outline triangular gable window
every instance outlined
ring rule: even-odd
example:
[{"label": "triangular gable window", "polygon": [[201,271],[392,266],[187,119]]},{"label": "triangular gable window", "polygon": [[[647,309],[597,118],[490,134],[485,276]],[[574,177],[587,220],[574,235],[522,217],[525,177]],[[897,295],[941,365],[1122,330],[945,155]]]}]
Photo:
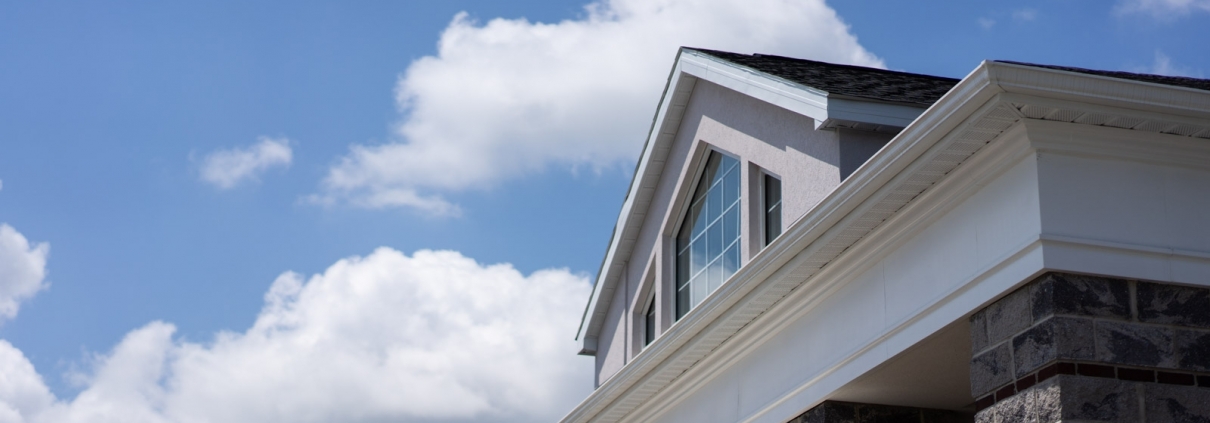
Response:
[{"label": "triangular gable window", "polygon": [[715,151],[711,151],[690,201],[690,205],[676,238],[676,318],[679,319],[717,288],[740,267],[740,170],[737,160]]}]

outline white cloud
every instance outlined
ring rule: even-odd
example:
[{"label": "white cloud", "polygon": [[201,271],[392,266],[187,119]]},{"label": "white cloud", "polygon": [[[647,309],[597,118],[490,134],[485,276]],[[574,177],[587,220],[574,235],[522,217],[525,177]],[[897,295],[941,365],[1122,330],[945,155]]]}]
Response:
[{"label": "white cloud", "polygon": [[326,204],[341,203],[370,208],[411,207],[437,214],[456,209],[443,195],[461,190],[486,188],[507,179],[552,168],[590,167],[598,170],[631,163],[639,153],[679,45],[752,53],[757,52],[879,67],[885,64],[862,47],[834,11],[821,0],[755,0],[744,2],[725,0],[601,0],[586,7],[586,17],[549,24],[497,18],[481,24],[460,13],[441,34],[437,54],[415,60],[397,82],[396,95],[402,115],[394,142],[376,145],[356,145],[330,169],[313,201]]},{"label": "white cloud", "polygon": [[977,19],[977,23],[985,30],[990,30],[996,24],[995,20],[988,18],[984,18],[982,17]]},{"label": "white cloud", "polygon": [[1162,52],[1157,50],[1155,53],[1154,62],[1150,67],[1144,70],[1145,72],[1160,75],[1173,76],[1200,77],[1200,74],[1191,69],[1173,64],[1171,58]]},{"label": "white cloud", "polygon": [[1012,18],[1017,21],[1032,21],[1036,20],[1038,13],[1036,9],[1028,8],[1023,9],[1019,9],[1012,12]]},{"label": "white cloud", "polygon": [[259,137],[257,143],[248,147],[214,151],[203,158],[200,174],[202,180],[212,184],[221,189],[229,189],[247,181],[255,180],[263,173],[273,167],[288,167],[292,161],[292,150],[287,139],[283,138],[276,139],[267,137]]},{"label": "white cloud", "polygon": [[1114,10],[1120,15],[1139,13],[1149,14],[1158,19],[1171,19],[1188,15],[1196,11],[1210,12],[1210,0],[1119,0]]},{"label": "white cloud", "polygon": [[383,247],[369,256],[344,259],[309,280],[290,272],[280,275],[265,295],[265,305],[252,327],[243,333],[223,332],[208,344],[173,340],[174,326],[157,321],[130,333],[108,354],[98,358],[82,392],[72,400],[54,400],[21,353],[0,340],[0,371],[0,381],[12,374],[19,384],[0,383],[0,421],[53,422],[243,422],[498,421],[556,421],[591,391],[591,360],[575,356],[577,345],[571,338],[591,286],[586,278],[560,270],[544,270],[525,276],[508,265],[481,265],[453,251],[420,251],[410,256]]},{"label": "white cloud", "polygon": [[24,236],[7,224],[0,224],[0,322],[15,317],[19,309],[20,303],[47,286],[44,280],[46,275],[45,265],[50,246],[45,243],[31,244]]}]

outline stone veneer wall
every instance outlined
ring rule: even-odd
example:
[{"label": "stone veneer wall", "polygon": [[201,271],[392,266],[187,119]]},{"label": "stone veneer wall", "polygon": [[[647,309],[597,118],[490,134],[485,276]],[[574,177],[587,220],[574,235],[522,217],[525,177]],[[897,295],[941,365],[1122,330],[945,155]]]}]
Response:
[{"label": "stone veneer wall", "polygon": [[827,401],[809,410],[788,423],[966,423],[974,421],[970,415],[952,411],[910,407],[854,403],[834,401]]},{"label": "stone veneer wall", "polygon": [[971,316],[972,353],[971,388],[976,401],[976,421],[981,423],[1085,421],[1108,422],[1210,422],[1210,289],[1169,284],[1049,272]]}]

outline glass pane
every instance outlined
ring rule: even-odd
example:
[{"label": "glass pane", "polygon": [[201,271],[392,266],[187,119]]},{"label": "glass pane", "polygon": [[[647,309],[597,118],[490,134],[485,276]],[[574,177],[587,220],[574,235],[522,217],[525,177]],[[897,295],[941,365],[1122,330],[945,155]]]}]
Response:
[{"label": "glass pane", "polygon": [[690,274],[689,262],[691,254],[687,251],[677,255],[676,266],[676,276],[677,284],[676,286],[678,289],[684,286],[688,281]]},{"label": "glass pane", "polygon": [[722,224],[715,224],[708,229],[708,248],[706,258],[708,260],[712,260],[720,254],[723,250],[722,235]]},{"label": "glass pane", "polygon": [[739,199],[740,172],[736,169],[732,169],[732,171],[727,174],[724,180],[724,207],[728,206]]},{"label": "glass pane", "polygon": [[689,278],[695,277],[705,266],[709,259],[706,253],[706,237],[700,237],[694,241],[690,248],[689,254],[691,254]]},{"label": "glass pane", "polygon": [[712,262],[709,268],[708,273],[709,278],[707,288],[707,294],[712,292],[720,286],[723,280],[723,260],[720,258]]},{"label": "glass pane", "polygon": [[708,212],[706,216],[708,224],[712,222],[722,214],[723,205],[722,186],[721,184],[713,187],[710,191],[707,199],[708,205]]},{"label": "glass pane", "polygon": [[735,159],[728,156],[717,153],[713,153],[720,155],[720,166],[722,172],[726,172],[732,170],[738,164],[738,160]]},{"label": "glass pane", "polygon": [[709,180],[712,186],[713,185],[720,180],[723,175],[724,171],[720,166],[724,160],[729,160],[731,159],[717,152],[711,152],[709,160],[707,164],[707,169],[705,175],[709,176]]},{"label": "glass pane", "polygon": [[722,259],[723,263],[723,274],[724,280],[734,274],[738,270],[740,263],[740,247],[738,242],[732,244],[730,248],[725,252]]},{"label": "glass pane", "polygon": [[690,309],[691,305],[690,292],[691,288],[687,285],[677,291],[676,310],[676,316],[678,320]]},{"label": "glass pane", "polygon": [[707,287],[708,272],[704,272],[695,278],[691,284],[692,286],[692,300],[691,302],[694,307],[700,303],[704,299],[708,292],[707,293],[708,285]]},{"label": "glass pane", "polygon": [[645,335],[644,344],[649,345],[655,338],[655,326],[656,321],[655,314],[655,304],[653,303],[649,305],[648,310],[645,316]]},{"label": "glass pane", "polygon": [[769,175],[764,175],[764,208],[766,211],[764,218],[764,231],[765,245],[767,245],[780,235],[782,226],[781,217],[781,184],[779,180]]},{"label": "glass pane", "polygon": [[739,214],[740,208],[736,206],[732,206],[726,213],[722,222],[723,230],[722,238],[724,247],[739,238]]},{"label": "glass pane", "polygon": [[702,216],[704,212],[703,207],[706,201],[702,200],[693,204],[686,219],[686,225],[691,228],[691,230],[688,235],[690,239],[698,235],[705,229],[707,222]]}]

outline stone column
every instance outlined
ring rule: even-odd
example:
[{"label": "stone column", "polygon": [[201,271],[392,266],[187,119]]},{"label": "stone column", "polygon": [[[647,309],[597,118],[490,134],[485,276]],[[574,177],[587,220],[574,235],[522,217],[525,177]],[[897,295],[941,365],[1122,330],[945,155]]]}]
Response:
[{"label": "stone column", "polygon": [[973,421],[970,415],[952,411],[911,407],[856,403],[833,401],[827,401],[809,410],[788,423],[965,423]]},{"label": "stone column", "polygon": [[1210,288],[1057,273],[1047,273],[971,316],[972,355],[971,388],[976,401],[977,423],[1040,422],[1210,422]]}]

